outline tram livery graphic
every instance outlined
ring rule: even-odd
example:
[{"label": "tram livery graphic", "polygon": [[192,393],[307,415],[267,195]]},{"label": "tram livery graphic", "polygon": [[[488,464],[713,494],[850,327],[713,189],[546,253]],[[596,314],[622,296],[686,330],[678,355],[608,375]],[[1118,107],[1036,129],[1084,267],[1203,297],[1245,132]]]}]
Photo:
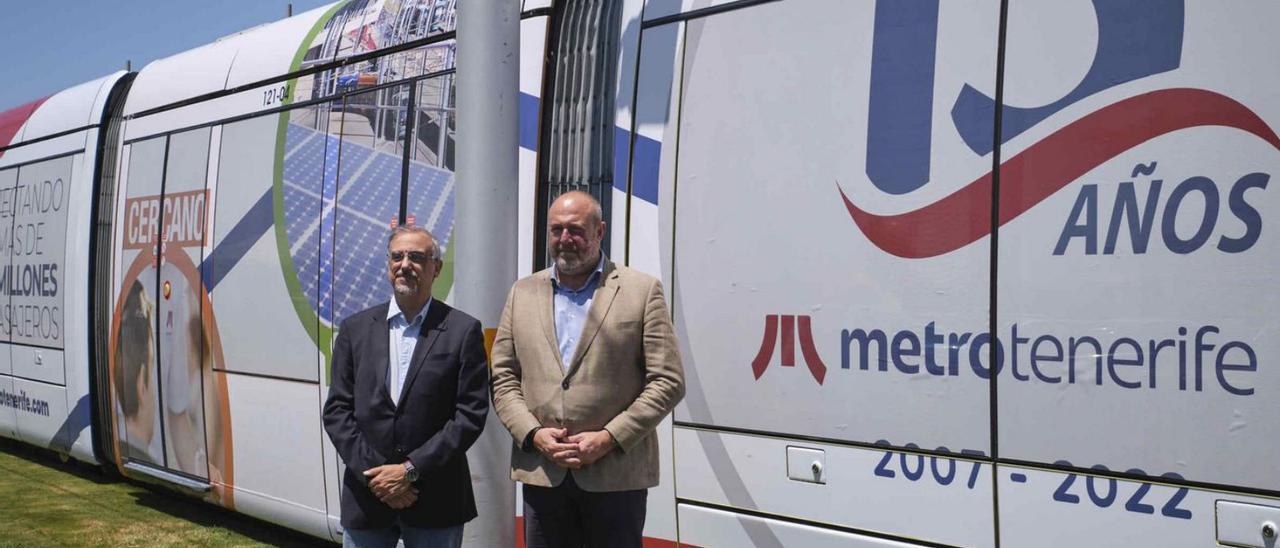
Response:
[{"label": "tram livery graphic", "polygon": [[[648,494],[647,546],[1270,546],[1262,525],[1280,522],[1280,365],[1274,175],[1280,168],[1277,3],[1268,1],[832,0],[522,0],[518,100],[517,263],[522,276],[545,267],[543,210],[558,193],[581,188],[600,198],[609,228],[604,247],[611,259],[663,279],[687,374],[687,397],[659,429],[662,482]],[[326,539],[340,541],[339,494],[343,466],[324,434],[321,419],[336,328],[349,315],[387,299],[385,236],[404,221],[430,228],[445,251],[433,296],[449,302],[470,273],[455,269],[457,220],[455,75],[457,0],[350,0],[233,34],[201,47],[67,89],[0,115],[0,434]]]}]

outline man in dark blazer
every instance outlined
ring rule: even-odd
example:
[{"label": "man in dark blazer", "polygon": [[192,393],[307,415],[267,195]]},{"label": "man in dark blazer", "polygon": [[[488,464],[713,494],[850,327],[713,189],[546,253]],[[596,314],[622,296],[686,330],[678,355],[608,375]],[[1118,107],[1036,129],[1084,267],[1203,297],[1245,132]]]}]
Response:
[{"label": "man in dark blazer", "polygon": [[465,452],[480,435],[488,408],[488,373],[481,325],[476,319],[431,298],[431,286],[441,267],[441,253],[432,235],[423,228],[405,224],[392,230],[388,244],[388,272],[395,296],[393,300],[358,313],[343,321],[333,348],[330,391],[324,407],[325,429],[346,466],[342,485],[341,508],[345,547],[392,547],[402,538],[406,546],[460,547],[463,524],[477,515]]}]

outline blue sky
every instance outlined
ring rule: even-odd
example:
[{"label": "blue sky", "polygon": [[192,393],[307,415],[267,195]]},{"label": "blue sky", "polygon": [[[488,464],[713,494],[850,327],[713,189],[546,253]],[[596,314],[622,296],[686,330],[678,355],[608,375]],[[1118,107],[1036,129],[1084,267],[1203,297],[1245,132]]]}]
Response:
[{"label": "blue sky", "polygon": [[295,14],[331,3],[335,0],[247,0],[225,1],[169,0],[3,0],[0,4],[0,63],[6,76],[0,85],[0,112],[19,105],[124,68],[126,60],[132,60],[133,70],[138,71],[148,62],[209,43],[220,37],[260,24],[284,18],[287,4],[292,3]]}]

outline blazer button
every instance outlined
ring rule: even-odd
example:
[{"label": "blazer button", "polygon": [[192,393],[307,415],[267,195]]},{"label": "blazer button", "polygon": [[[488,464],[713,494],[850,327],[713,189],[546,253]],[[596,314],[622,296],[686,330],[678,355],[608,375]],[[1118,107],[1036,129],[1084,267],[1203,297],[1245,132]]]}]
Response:
[{"label": "blazer button", "polygon": [[396,453],[401,454],[403,454],[405,451],[404,447],[398,444],[395,448]]},{"label": "blazer button", "polygon": [[561,385],[563,389],[567,390],[569,388],[570,384],[570,383],[569,379],[564,379]]}]

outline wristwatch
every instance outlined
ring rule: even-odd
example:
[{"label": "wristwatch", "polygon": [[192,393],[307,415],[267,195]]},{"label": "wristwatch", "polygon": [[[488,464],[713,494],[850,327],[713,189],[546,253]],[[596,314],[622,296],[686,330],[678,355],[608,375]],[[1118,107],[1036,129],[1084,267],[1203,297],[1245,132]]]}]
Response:
[{"label": "wristwatch", "polygon": [[419,478],[419,473],[411,461],[406,460],[403,464],[405,471],[405,476],[406,480],[410,483],[415,483]]}]

